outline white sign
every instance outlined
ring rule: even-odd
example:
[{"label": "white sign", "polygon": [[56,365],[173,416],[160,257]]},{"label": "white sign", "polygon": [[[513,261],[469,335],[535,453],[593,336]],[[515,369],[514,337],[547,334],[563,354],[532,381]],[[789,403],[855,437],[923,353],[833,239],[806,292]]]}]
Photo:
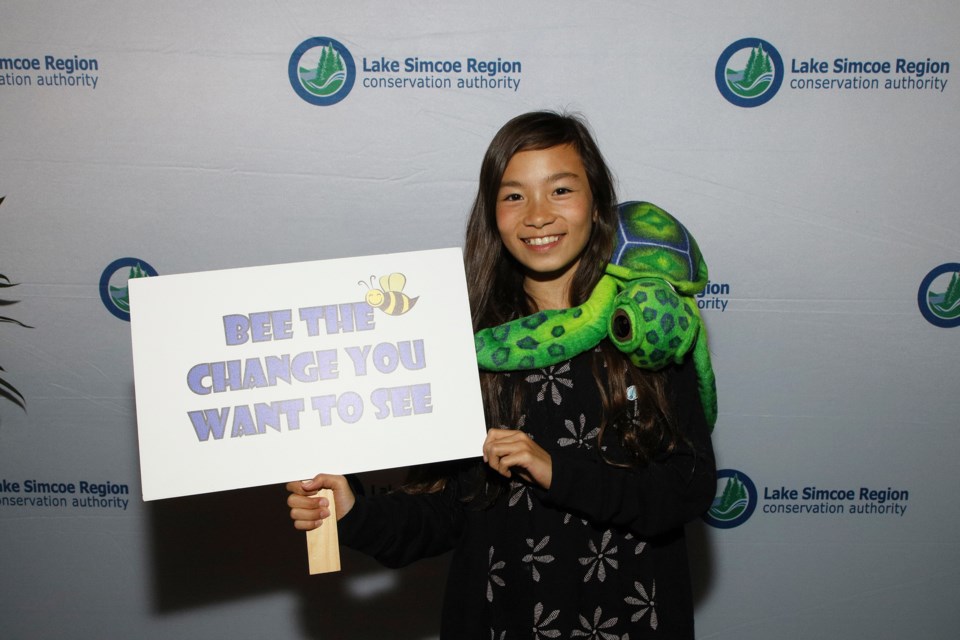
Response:
[{"label": "white sign", "polygon": [[317,472],[350,473],[480,455],[485,429],[461,251],[457,248],[134,279],[130,280],[131,322],[143,498],[149,500],[311,478]]}]

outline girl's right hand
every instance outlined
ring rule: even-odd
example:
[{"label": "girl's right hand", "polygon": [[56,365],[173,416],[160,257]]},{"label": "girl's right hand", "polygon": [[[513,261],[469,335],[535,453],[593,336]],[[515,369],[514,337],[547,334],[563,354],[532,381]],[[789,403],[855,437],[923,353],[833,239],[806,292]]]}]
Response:
[{"label": "girl's right hand", "polygon": [[319,496],[318,492],[323,489],[331,489],[333,493],[338,520],[345,516],[354,506],[356,499],[345,477],[335,475],[319,474],[310,480],[288,482],[286,489],[290,493],[286,502],[290,508],[290,516],[294,523],[294,527],[299,530],[308,531],[318,528],[322,524],[322,520],[330,516],[329,501]]}]

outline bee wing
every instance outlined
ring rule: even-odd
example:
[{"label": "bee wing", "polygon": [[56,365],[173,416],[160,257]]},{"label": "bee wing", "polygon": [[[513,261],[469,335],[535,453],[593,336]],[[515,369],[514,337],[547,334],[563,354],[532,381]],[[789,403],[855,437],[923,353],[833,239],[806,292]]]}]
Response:
[{"label": "bee wing", "polygon": [[405,286],[406,278],[403,273],[395,272],[387,276],[382,276],[379,281],[382,291],[390,291],[401,292]]}]

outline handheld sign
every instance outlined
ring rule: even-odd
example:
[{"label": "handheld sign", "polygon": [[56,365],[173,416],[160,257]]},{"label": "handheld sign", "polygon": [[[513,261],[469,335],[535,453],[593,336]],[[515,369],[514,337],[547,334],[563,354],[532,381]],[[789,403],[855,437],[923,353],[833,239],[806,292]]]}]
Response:
[{"label": "handheld sign", "polygon": [[481,450],[485,429],[461,251],[457,248],[130,279],[131,323],[143,499],[151,500],[311,478],[318,471],[343,474],[476,456]]}]

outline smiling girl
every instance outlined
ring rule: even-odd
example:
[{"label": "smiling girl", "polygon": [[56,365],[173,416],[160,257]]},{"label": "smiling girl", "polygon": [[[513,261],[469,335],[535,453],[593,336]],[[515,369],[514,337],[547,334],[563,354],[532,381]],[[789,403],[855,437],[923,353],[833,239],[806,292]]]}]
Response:
[{"label": "smiling girl", "polygon": [[[488,430],[481,458],[443,466],[442,477],[421,477],[404,492],[367,498],[357,495],[344,477],[321,474],[309,481],[288,483],[290,513],[297,530],[316,529],[329,514],[327,501],[314,495],[323,487],[334,490],[341,541],[394,567],[453,550],[441,625],[441,638],[598,638],[622,640],[652,637],[693,638],[693,608],[684,526],[708,509],[715,493],[715,462],[693,368],[688,362],[656,373],[637,369],[605,340],[596,349],[545,369],[506,373],[480,373]],[[580,118],[537,111],[513,118],[496,134],[482,161],[478,192],[467,227],[465,261],[475,331],[544,310],[582,305],[603,273],[613,249],[617,215],[612,177],[591,135]]]}]

